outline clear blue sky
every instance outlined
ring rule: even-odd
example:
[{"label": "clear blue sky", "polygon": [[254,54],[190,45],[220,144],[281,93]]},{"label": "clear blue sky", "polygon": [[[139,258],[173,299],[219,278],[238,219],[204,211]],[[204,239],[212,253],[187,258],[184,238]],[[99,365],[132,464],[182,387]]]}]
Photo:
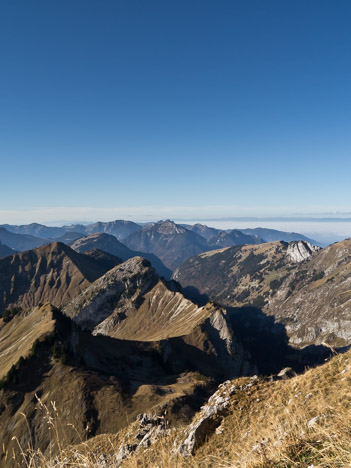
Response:
[{"label": "clear blue sky", "polygon": [[25,211],[36,221],[59,219],[91,220],[96,219],[198,216],[274,215],[351,210],[351,0],[138,0],[2,0],[0,4],[0,38],[1,56],[0,91],[0,222],[26,220]]}]

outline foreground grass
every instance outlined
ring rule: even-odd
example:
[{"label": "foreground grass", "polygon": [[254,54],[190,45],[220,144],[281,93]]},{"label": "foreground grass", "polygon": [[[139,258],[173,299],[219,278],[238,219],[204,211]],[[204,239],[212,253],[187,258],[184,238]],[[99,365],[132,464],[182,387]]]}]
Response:
[{"label": "foreground grass", "polygon": [[[177,454],[176,448],[185,437],[185,427],[171,429],[168,435],[160,437],[151,447],[138,451],[123,462],[123,467],[130,468],[156,467],[160,468],[175,467],[201,468],[206,467],[270,468],[307,467],[351,467],[351,351],[334,358],[321,367],[309,370],[304,374],[285,381],[275,381],[259,380],[258,384],[245,391],[238,390],[232,397],[229,414],[224,418],[219,430],[209,436],[205,444],[199,448],[193,457],[183,458]],[[17,461],[26,467],[77,467],[118,466],[110,461],[108,465],[103,465],[104,456],[117,454],[121,445],[133,442],[136,430],[135,423],[116,435],[102,435],[69,449],[63,449],[64,443],[60,439],[62,432],[55,429],[59,421],[59,415],[52,416],[52,410],[43,407],[53,434],[53,442],[52,453],[59,452],[58,456],[23,450],[23,459]],[[245,383],[249,380],[243,378],[235,381],[236,386]]]},{"label": "foreground grass", "polygon": [[[168,466],[181,467],[259,467],[263,468],[274,467],[351,467],[351,355],[348,353],[337,357],[321,367],[308,371],[303,375],[285,381],[269,382],[261,382],[249,392],[239,392],[233,396],[231,403],[231,412],[222,422],[219,433],[211,435],[205,444],[189,459],[183,459],[172,454],[173,444],[172,438],[161,440],[150,449],[131,457],[124,465],[128,468],[154,466],[164,467]],[[177,431],[173,438],[181,439],[181,431]]]}]

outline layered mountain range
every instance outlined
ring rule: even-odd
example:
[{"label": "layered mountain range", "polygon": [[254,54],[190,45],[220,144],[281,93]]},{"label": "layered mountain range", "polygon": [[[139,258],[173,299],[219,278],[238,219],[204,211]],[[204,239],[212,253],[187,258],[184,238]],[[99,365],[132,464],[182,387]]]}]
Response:
[{"label": "layered mountain range", "polygon": [[31,249],[46,244],[47,242],[46,240],[29,235],[25,234],[19,234],[13,233],[2,227],[0,227],[0,242],[10,248],[16,250],[22,251]]},{"label": "layered mountain range", "polygon": [[[267,242],[256,233],[246,234],[236,230],[216,232],[204,225],[180,226],[168,220],[143,226],[120,222],[91,224],[90,228],[106,232],[80,232],[77,224],[72,231],[54,231],[64,242],[43,240],[45,245],[15,253],[10,248],[0,260],[0,418],[0,466],[16,466],[23,455],[20,448],[31,444],[46,456],[59,450],[47,430],[48,415],[58,405],[62,410],[59,434],[64,446],[107,433],[123,433],[140,412],[166,414],[171,425],[186,424],[218,385],[225,380],[258,374],[269,376],[290,365],[290,372],[302,372],[305,367],[322,363],[334,352],[351,345],[350,294],[351,268],[351,240],[346,240],[322,249],[305,240]],[[30,240],[33,233],[50,233],[39,225],[33,225],[24,233],[10,233]],[[123,227],[123,243],[116,237]],[[199,431],[212,431],[212,423]]]},{"label": "layered mountain range", "polygon": [[[42,450],[50,450],[49,435],[45,429],[46,419],[37,412],[33,413],[36,405],[45,405],[52,399],[66,408],[64,421],[72,423],[69,414],[74,414],[75,431],[70,431],[65,440],[69,443],[79,442],[79,438],[109,431],[116,431],[125,426],[129,418],[156,405],[162,405],[174,414],[174,420],[188,418],[216,381],[255,371],[255,366],[235,336],[223,308],[210,305],[200,307],[185,298],[175,284],[162,281],[148,260],[136,256],[124,262],[97,249],[81,255],[62,243],[54,243],[0,260],[2,309],[3,317],[0,321],[0,341],[1,385],[0,440],[7,448],[18,452],[13,436],[26,445],[31,440],[21,421],[12,429],[10,415],[24,414],[35,428],[31,436]],[[106,262],[115,258],[115,265],[107,271]],[[182,402],[184,409],[179,415],[176,408]],[[50,304],[60,304],[62,312]]]},{"label": "layered mountain range", "polygon": [[[38,224],[23,225],[19,226],[7,225],[0,226],[0,242],[5,245],[15,250],[21,251],[33,248],[55,240],[69,245],[76,240],[94,234],[107,234],[115,237],[127,247],[134,252],[150,259],[161,275],[168,277],[169,271],[162,270],[161,266],[155,264],[155,258],[146,257],[152,254],[158,257],[169,270],[173,270],[189,257],[205,251],[217,248],[237,245],[261,243],[271,240],[306,240],[315,244],[317,243],[300,234],[264,229],[247,232],[236,230],[229,230],[223,231],[200,224],[190,225],[179,225],[169,220],[152,223],[143,226],[129,221],[118,220],[110,222],[99,222],[88,225],[76,225],[57,227],[50,227]],[[265,235],[260,235],[257,231]]]},{"label": "layered mountain range", "polygon": [[103,233],[98,233],[96,234],[92,234],[85,237],[81,237],[70,243],[71,248],[78,252],[83,253],[96,248],[97,249],[102,250],[120,258],[124,261],[136,256],[140,256],[150,261],[156,269],[159,275],[169,279],[171,275],[171,270],[168,269],[157,256],[152,253],[132,250],[117,240],[115,236]]}]

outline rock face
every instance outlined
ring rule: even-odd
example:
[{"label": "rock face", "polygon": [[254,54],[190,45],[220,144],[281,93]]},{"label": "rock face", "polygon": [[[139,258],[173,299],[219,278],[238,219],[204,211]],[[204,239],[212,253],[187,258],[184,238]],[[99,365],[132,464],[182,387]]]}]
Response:
[{"label": "rock face", "polygon": [[155,341],[188,334],[200,322],[205,318],[207,318],[209,313],[208,308],[204,307],[199,308],[193,303],[185,298],[179,291],[169,289],[166,284],[154,277],[146,287],[139,288],[137,287],[130,292],[128,300],[124,301],[119,300],[117,306],[105,320],[95,327],[94,332],[116,337],[122,339],[130,339],[144,341]]},{"label": "rock face", "polygon": [[321,249],[303,241],[296,241],[289,244],[282,242],[275,242],[254,246],[237,247],[201,254],[188,260],[175,271],[174,277],[185,289],[192,287],[198,295],[202,294],[226,306],[235,307],[252,306],[260,310],[267,316],[273,316],[276,323],[281,324],[286,331],[291,345],[302,347],[313,344],[319,345],[325,342],[333,346],[343,346],[351,344],[351,295],[350,291],[351,277],[351,240],[349,239]]},{"label": "rock face", "polygon": [[16,254],[11,257],[0,259],[0,313],[8,307],[19,306],[23,308],[29,308],[34,307],[41,303],[49,302],[58,307],[68,302],[99,277],[106,273],[107,269],[98,261],[85,255],[78,254],[62,243],[52,243],[36,249]]},{"label": "rock face", "polygon": [[148,261],[140,257],[133,257],[133,258],[114,268],[75,298],[64,308],[64,312],[82,327],[92,329],[102,322],[116,310],[120,311],[126,303],[132,300],[136,301],[137,297],[141,296],[153,286],[158,280],[157,274]]},{"label": "rock face", "polygon": [[89,330],[95,335],[103,335],[124,340],[151,342],[158,342],[161,349],[164,363],[176,372],[183,372],[185,361],[200,373],[210,376],[222,375],[227,378],[238,375],[244,375],[253,370],[249,356],[238,342],[229,321],[225,310],[210,304],[200,307],[185,298],[173,283],[165,283],[160,280],[156,272],[146,260],[139,257],[135,257],[111,270],[75,298],[63,309],[65,314],[72,318],[78,325]]},{"label": "rock face", "polygon": [[227,381],[219,386],[217,391],[210,397],[207,404],[201,408],[201,410],[197,415],[194,422],[189,427],[186,431],[187,432],[187,436],[183,442],[178,446],[177,451],[182,456],[187,457],[195,454],[196,451],[206,440],[221,424],[223,417],[227,415],[230,404],[231,396],[237,392],[237,390],[246,390],[257,383],[257,376],[253,376],[250,383],[243,388],[243,387],[238,388],[233,382]]},{"label": "rock face", "polygon": [[328,246],[316,254],[307,262],[301,262],[299,268],[291,279],[283,283],[280,289],[267,306],[267,312],[275,315],[276,319],[284,323],[291,342],[296,346],[304,346],[312,343],[317,344],[327,343],[333,346],[343,346],[351,344],[351,260],[351,240],[350,239]]},{"label": "rock face", "polygon": [[299,241],[295,241],[288,244],[287,255],[291,262],[295,263],[299,263],[311,257],[314,253],[319,251],[320,247],[315,246],[308,242]]},{"label": "rock face", "polygon": [[84,237],[80,238],[71,243],[70,245],[72,249],[80,253],[84,253],[92,249],[98,249],[106,252],[120,258],[124,261],[137,256],[143,257],[150,261],[160,276],[169,279],[171,275],[171,271],[164,265],[158,257],[151,253],[135,251],[132,250],[117,240],[115,236],[104,233],[97,233]]},{"label": "rock face", "polygon": [[137,420],[139,423],[139,428],[135,437],[135,443],[131,444],[125,444],[120,447],[116,459],[111,458],[107,461],[111,464],[115,463],[117,467],[122,466],[123,461],[135,452],[149,447],[154,444],[161,435],[166,435],[170,432],[167,428],[167,421],[164,415],[154,415],[145,413],[137,415]]}]

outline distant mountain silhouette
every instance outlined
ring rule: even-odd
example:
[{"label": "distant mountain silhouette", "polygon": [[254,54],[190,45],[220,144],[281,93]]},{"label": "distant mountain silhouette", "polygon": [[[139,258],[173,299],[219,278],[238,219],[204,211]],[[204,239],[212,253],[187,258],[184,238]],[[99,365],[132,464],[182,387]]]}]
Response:
[{"label": "distant mountain silhouette", "polygon": [[208,251],[209,247],[205,239],[199,235],[169,220],[165,220],[145,226],[141,231],[136,231],[125,239],[124,242],[129,248],[145,252],[153,253],[158,256],[167,267],[173,270],[184,261],[188,258],[201,252]]},{"label": "distant mountain silhouette", "polygon": [[171,275],[171,271],[167,268],[158,257],[151,253],[132,250],[118,240],[115,236],[104,233],[96,233],[76,240],[69,245],[78,252],[83,253],[95,248],[102,250],[122,259],[124,261],[136,256],[140,256],[145,258],[150,261],[157,271],[159,275],[167,279],[169,279]]},{"label": "distant mountain silhouette", "polygon": [[40,238],[25,234],[17,234],[10,232],[6,229],[0,226],[0,242],[17,251],[22,251],[32,249],[40,246],[46,244],[48,240]]}]

